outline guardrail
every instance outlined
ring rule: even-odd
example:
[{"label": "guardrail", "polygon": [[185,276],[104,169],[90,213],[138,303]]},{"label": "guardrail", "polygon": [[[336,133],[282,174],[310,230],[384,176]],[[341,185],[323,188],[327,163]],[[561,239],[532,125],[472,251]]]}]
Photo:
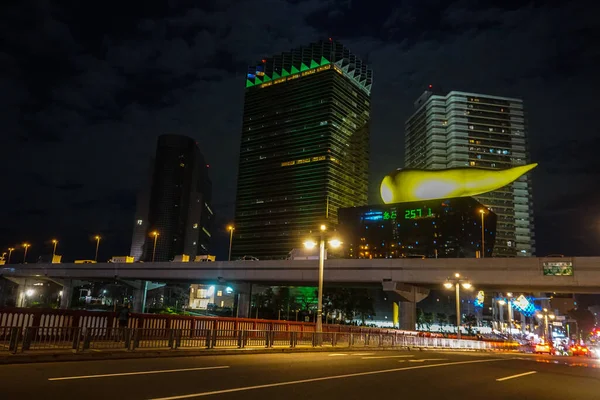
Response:
[{"label": "guardrail", "polygon": [[396,333],[308,332],[265,330],[190,329],[102,328],[83,328],[79,327],[57,328],[35,327],[0,327],[0,352],[15,353],[19,352],[51,350],[70,350],[74,352],[81,352],[91,350],[110,350],[118,349],[132,351],[139,349],[230,349],[253,348],[310,348],[325,347],[348,348],[352,347],[365,348],[379,347],[386,348],[423,348],[489,350],[503,350],[516,349],[516,344],[469,340],[463,340],[412,336]]}]

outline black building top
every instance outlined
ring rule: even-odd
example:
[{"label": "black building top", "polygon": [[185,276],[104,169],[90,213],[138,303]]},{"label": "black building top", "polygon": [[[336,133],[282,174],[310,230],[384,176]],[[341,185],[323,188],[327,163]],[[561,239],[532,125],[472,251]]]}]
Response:
[{"label": "black building top", "polygon": [[482,219],[480,210],[486,210],[483,217],[484,233],[484,248],[486,257],[492,256],[495,237],[496,215],[485,208],[472,197],[448,199],[346,208],[338,210],[339,220],[338,230],[344,243],[345,256],[349,258],[403,258],[407,257],[446,258],[476,257],[481,250],[482,228]]}]

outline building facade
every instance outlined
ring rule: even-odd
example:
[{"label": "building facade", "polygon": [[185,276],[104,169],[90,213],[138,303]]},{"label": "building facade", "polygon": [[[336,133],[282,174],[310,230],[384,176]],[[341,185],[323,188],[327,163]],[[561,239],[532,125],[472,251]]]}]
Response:
[{"label": "building facade", "polygon": [[[416,112],[407,120],[405,128],[405,167],[423,169],[443,169],[457,167],[474,167],[494,169],[504,169],[529,163],[527,139],[527,130],[522,100],[519,99],[453,91],[446,94],[438,94],[431,86],[415,103]],[[476,196],[478,200],[498,216],[496,244],[493,256],[498,257],[531,256],[535,254],[534,226],[532,199],[531,178],[526,174],[513,183],[495,191]]]},{"label": "building facade", "polygon": [[363,62],[338,42],[329,40],[318,42],[267,58],[248,69],[241,140],[232,257],[252,256],[261,259],[285,259],[292,249],[300,247],[305,237],[324,223],[333,226],[337,223],[337,208],[367,204],[368,184],[370,99],[372,73]]},{"label": "building facade", "polygon": [[[209,254],[211,233],[214,216],[211,207],[212,186],[208,174],[208,167],[195,141],[189,137],[177,135],[161,135],[159,139],[149,178],[139,192],[135,217],[131,250],[130,255],[138,261],[171,261],[178,255],[187,255],[193,260],[198,255]],[[156,249],[154,249],[154,239],[153,232],[157,232]]]},{"label": "building facade", "polygon": [[[339,210],[339,221],[338,230],[344,242],[345,257],[350,258],[471,258],[481,255],[482,230],[481,210],[484,206],[471,197],[458,198],[345,208]],[[484,215],[483,223],[484,231],[484,254],[488,257],[493,253],[496,227],[496,216],[492,211]]]}]

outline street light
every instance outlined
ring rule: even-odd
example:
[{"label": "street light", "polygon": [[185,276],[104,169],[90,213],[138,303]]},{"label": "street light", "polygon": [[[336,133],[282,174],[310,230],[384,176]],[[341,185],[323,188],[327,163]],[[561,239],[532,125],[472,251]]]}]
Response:
[{"label": "street light", "polygon": [[449,277],[444,284],[445,289],[450,289],[455,288],[456,298],[456,315],[457,337],[459,339],[461,339],[461,325],[460,302],[460,286],[462,285],[464,289],[468,290],[472,288],[472,284],[468,280],[467,278],[461,278],[460,273],[455,273],[454,277],[452,278]]},{"label": "street light", "polygon": [[53,247],[53,254],[52,252],[53,260],[51,261],[54,261],[54,257],[56,253],[57,243],[58,245],[58,240],[54,239],[52,239]]},{"label": "street light", "polygon": [[96,242],[95,259],[94,259],[97,263],[98,255],[99,245],[101,238],[99,235],[97,235],[93,238],[97,241]]},{"label": "street light", "polygon": [[548,319],[549,317],[552,321],[556,318],[554,314],[550,313],[549,312],[547,308],[544,308],[542,313],[536,313],[536,317],[539,319],[543,319],[544,323],[544,334],[545,342],[548,342],[548,338],[550,335],[550,340],[552,340],[552,338],[548,331],[549,327]]},{"label": "street light", "polygon": [[[316,321],[316,332],[322,332],[322,301],[323,291],[324,269],[325,245],[325,233],[327,229],[326,225],[321,225],[320,228],[319,257],[319,269],[318,292],[318,299]],[[329,245],[333,248],[341,247],[342,243],[338,238],[329,239]],[[309,239],[304,242],[305,248],[310,250],[316,248],[316,241]]]},{"label": "street light", "polygon": [[27,243],[23,243],[24,250],[24,254],[23,263],[26,263],[26,260],[28,249],[31,245]]},{"label": "street light", "polygon": [[36,292],[32,289],[27,289],[25,293],[27,297],[32,297],[35,293]]},{"label": "street light", "polygon": [[10,263],[12,252],[16,249],[12,247],[9,247],[8,250],[9,251],[8,255],[7,264],[11,264]]},{"label": "street light", "polygon": [[484,232],[485,230],[484,225],[485,227],[484,217],[486,213],[486,209],[480,209],[479,212],[481,216],[481,258],[484,258],[485,254],[485,241],[484,236],[485,238]]},{"label": "street light", "polygon": [[233,234],[235,228],[233,225],[229,225],[227,228],[230,233],[229,248],[229,254],[228,261],[231,261],[232,242]]},{"label": "street light", "polygon": [[157,237],[158,239],[159,234],[157,231],[153,231],[152,233],[151,231],[151,236],[155,237],[154,238],[153,253],[152,258],[152,262],[156,261],[155,260],[155,256],[157,241]]}]

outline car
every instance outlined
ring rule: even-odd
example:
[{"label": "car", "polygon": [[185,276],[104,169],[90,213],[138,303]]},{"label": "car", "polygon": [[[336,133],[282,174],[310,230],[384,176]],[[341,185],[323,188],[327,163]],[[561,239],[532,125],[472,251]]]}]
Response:
[{"label": "car", "polygon": [[570,350],[573,356],[591,356],[592,354],[588,347],[586,346],[579,345],[575,345],[570,348]]},{"label": "car", "polygon": [[535,353],[538,354],[552,354],[553,352],[553,347],[548,343],[540,343],[535,345]]}]

